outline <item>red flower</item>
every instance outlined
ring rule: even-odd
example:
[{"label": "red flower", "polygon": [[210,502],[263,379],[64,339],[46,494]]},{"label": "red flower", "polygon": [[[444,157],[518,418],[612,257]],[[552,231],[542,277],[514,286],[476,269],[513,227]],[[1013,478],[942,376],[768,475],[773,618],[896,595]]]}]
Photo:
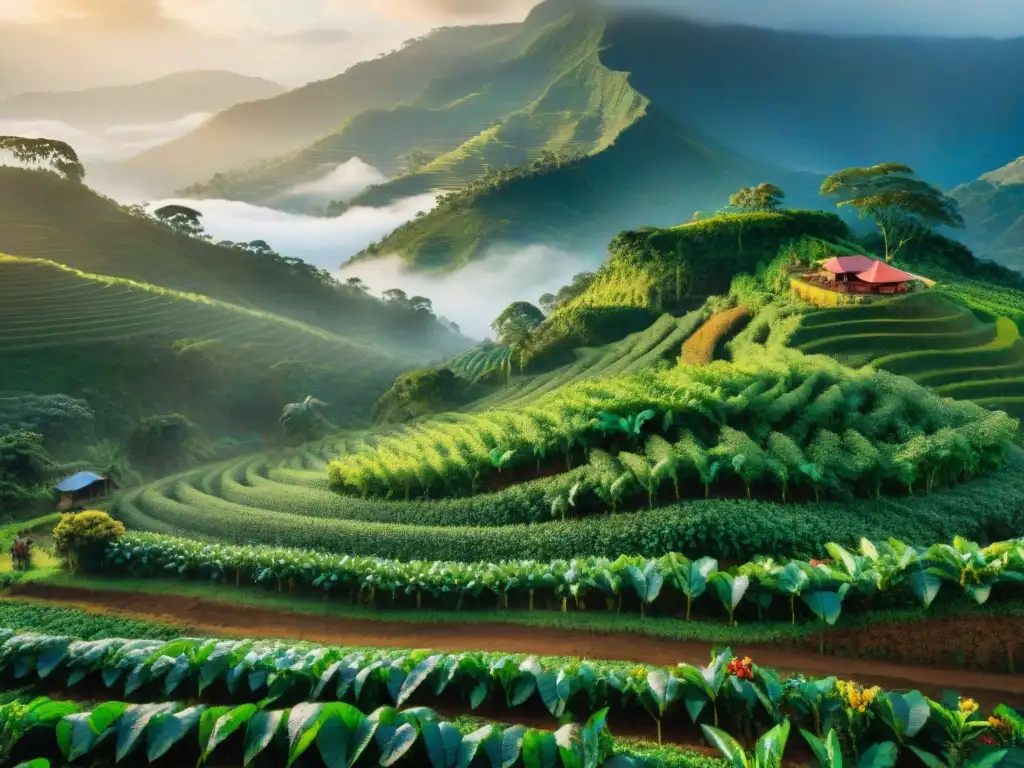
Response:
[{"label": "red flower", "polygon": [[808,563],[813,567],[831,564],[831,559],[825,559],[821,560],[812,558]]},{"label": "red flower", "polygon": [[741,679],[754,680],[754,673],[752,667],[752,659],[749,657],[744,657],[741,659],[738,657],[734,657],[727,666],[727,673],[734,675]]},{"label": "red flower", "polygon": [[992,745],[996,743],[994,739],[990,736],[986,734],[982,734],[984,735],[979,736],[979,741],[986,745]]}]

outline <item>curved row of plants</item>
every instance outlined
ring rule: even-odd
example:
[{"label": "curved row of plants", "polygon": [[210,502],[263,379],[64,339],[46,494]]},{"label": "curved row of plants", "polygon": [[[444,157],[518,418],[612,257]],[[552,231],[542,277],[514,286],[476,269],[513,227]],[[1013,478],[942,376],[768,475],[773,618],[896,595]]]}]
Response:
[{"label": "curved row of plants", "polygon": [[486,562],[402,561],[295,550],[213,544],[147,534],[132,534],[108,544],[102,566],[106,573],[203,579],[241,585],[243,579],[291,593],[298,588],[325,594],[339,593],[368,604],[432,606],[459,609],[482,605],[508,608],[512,600],[531,608],[550,603],[566,611],[571,600],[577,609],[597,606],[619,612],[625,597],[643,613],[655,602],[660,612],[671,613],[683,606],[688,619],[696,601],[700,610],[718,602],[717,616],[733,623],[738,613],[769,614],[777,600],[786,604],[784,615],[795,623],[798,602],[817,619],[833,625],[845,606],[866,610],[916,602],[926,608],[952,588],[983,604],[993,595],[1009,596],[1024,584],[1024,538],[983,546],[959,537],[952,542],[918,549],[894,539],[879,544],[863,539],[857,552],[835,544],[826,545],[832,560],[777,560],[766,556],[726,569],[710,556],[693,560],[675,552],[659,557],[580,558],[571,560]]},{"label": "curved row of plants", "polygon": [[[109,701],[84,707],[74,702],[39,697],[28,702],[16,701],[0,706],[3,754],[22,757],[21,752],[62,757],[68,764],[93,765],[99,759],[113,757],[114,763],[217,764],[226,754],[241,758],[241,765],[248,766],[261,758],[289,768],[306,753],[318,752],[322,764],[334,768],[404,765],[437,768],[468,768],[472,763],[503,768],[597,768],[603,765],[625,768],[644,764],[628,754],[611,755],[611,740],[605,726],[605,711],[595,713],[583,726],[567,722],[555,733],[517,726],[505,728],[491,724],[469,731],[439,717],[434,711],[423,707],[401,711],[385,706],[367,714],[348,704],[304,702],[287,709],[266,709],[268,702],[215,707],[177,702],[142,704]],[[50,765],[38,758],[28,766]]]},{"label": "curved row of plants", "polygon": [[854,371],[824,357],[810,357],[788,350],[760,349],[737,362],[673,368],[573,384],[524,408],[442,418],[332,461],[328,471],[333,487],[367,496],[410,499],[471,494],[502,485],[501,474],[513,474],[512,481],[572,469],[574,462],[590,460],[586,473],[553,496],[551,502],[563,510],[582,505],[614,510],[630,496],[643,493],[651,506],[660,494],[708,496],[714,483],[730,482],[750,496],[752,488],[772,488],[782,501],[796,488],[819,497],[852,498],[856,492],[876,497],[884,493],[910,493],[956,483],[999,467],[1020,424],[1004,413],[988,411],[972,403],[944,400],[918,384],[884,372]]},{"label": "curved row of plants", "polygon": [[[97,677],[107,689],[123,686],[125,696],[166,697],[173,695],[204,696],[216,691],[241,707],[201,707],[195,716],[204,758],[222,739],[210,741],[212,733],[227,737],[271,702],[297,700],[305,724],[352,709],[379,706],[390,717],[413,700],[429,702],[451,693],[474,710],[489,700],[511,710],[536,702],[554,718],[563,719],[602,708],[589,724],[602,723],[608,710],[645,713],[656,723],[660,739],[662,724],[683,716],[693,726],[701,726],[711,742],[720,746],[730,744],[721,727],[748,738],[760,729],[792,721],[814,738],[841,738],[843,749],[859,754],[887,743],[882,752],[895,757],[900,747],[927,753],[938,752],[965,731],[971,736],[957,745],[965,758],[965,744],[975,738],[1004,743],[1024,738],[1024,721],[1011,709],[1000,704],[987,718],[972,700],[951,694],[938,703],[916,692],[885,692],[834,678],[783,677],[725,649],[704,667],[682,664],[669,668],[580,661],[542,663],[535,658],[476,653],[434,654],[428,651],[366,651],[239,640],[102,640],[84,642],[65,637],[22,635],[7,638],[0,653],[0,672],[18,679],[66,677],[68,686]],[[86,728],[84,723],[67,730],[62,744],[89,752],[104,729]],[[484,731],[483,749],[500,741],[493,731]],[[150,735],[162,748],[165,733]],[[117,755],[122,756],[121,731],[117,733]],[[290,749],[298,737],[289,726]],[[405,713],[431,712],[419,706]]]}]

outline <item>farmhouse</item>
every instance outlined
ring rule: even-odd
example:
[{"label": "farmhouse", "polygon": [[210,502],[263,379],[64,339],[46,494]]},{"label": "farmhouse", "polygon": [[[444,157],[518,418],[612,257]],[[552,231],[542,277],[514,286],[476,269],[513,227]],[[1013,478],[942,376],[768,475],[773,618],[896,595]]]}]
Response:
[{"label": "farmhouse", "polygon": [[874,294],[891,294],[904,293],[911,290],[910,282],[921,279],[881,261],[862,255],[835,256],[821,264],[818,272],[803,275],[805,281],[838,293],[867,295]]},{"label": "farmhouse", "polygon": [[53,488],[60,494],[58,509],[63,510],[73,509],[82,502],[106,495],[113,484],[109,479],[93,473],[82,471],[74,474],[66,478]]}]

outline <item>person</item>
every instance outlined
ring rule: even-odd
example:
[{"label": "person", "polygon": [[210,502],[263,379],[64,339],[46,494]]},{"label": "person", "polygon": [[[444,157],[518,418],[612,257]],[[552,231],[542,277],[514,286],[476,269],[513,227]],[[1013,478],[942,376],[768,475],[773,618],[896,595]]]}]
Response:
[{"label": "person", "polygon": [[30,566],[32,541],[28,531],[24,530],[18,532],[11,547],[12,565],[14,570],[28,570]]}]

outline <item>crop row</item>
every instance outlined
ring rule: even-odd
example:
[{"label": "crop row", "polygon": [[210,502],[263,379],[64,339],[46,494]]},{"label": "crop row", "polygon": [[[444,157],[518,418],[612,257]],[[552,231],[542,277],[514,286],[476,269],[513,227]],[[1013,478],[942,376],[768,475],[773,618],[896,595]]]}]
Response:
[{"label": "crop row", "polygon": [[174,702],[143,704],[108,701],[86,709],[75,703],[39,697],[28,702],[16,701],[0,706],[4,754],[18,753],[29,740],[36,756],[42,751],[63,757],[68,763],[93,764],[101,757],[138,764],[142,762],[183,765],[187,754],[200,765],[229,753],[241,757],[241,764],[292,765],[306,753],[319,752],[321,763],[331,768],[359,766],[428,765],[432,768],[468,768],[472,763],[503,768],[522,766],[529,768],[597,768],[602,765],[631,766],[642,764],[627,754],[611,757],[604,712],[595,713],[583,726],[567,723],[555,733],[516,726],[487,725],[468,733],[424,707],[401,711],[382,706],[368,715],[348,704],[304,702],[284,710],[271,710],[257,704],[215,707]]},{"label": "crop row", "polygon": [[741,560],[760,554],[801,558],[821,557],[829,540],[855,547],[866,530],[881,539],[894,537],[916,545],[951,539],[955,534],[988,542],[1010,538],[1024,529],[1024,451],[1011,449],[1003,470],[932,494],[839,502],[785,504],[739,499],[684,500],[626,514],[585,516],[578,519],[557,520],[558,510],[547,505],[573,474],[523,483],[500,492],[461,499],[414,502],[339,497],[348,503],[340,519],[309,516],[301,504],[274,509],[268,500],[253,500],[250,505],[233,504],[219,497],[219,478],[208,482],[199,473],[178,484],[166,481],[118,496],[113,511],[130,529],[190,538],[208,538],[217,542],[307,548],[339,553],[372,554],[388,558],[497,561],[529,558],[548,560],[597,555],[613,558],[624,552],[653,555],[671,551]]},{"label": "crop row", "polygon": [[[950,693],[942,702],[931,701],[918,692],[886,692],[830,677],[815,680],[796,675],[787,679],[725,649],[704,667],[682,664],[669,668],[580,661],[542,665],[537,659],[477,653],[435,654],[428,652],[365,651],[236,640],[136,641],[111,639],[83,642],[60,637],[21,635],[7,638],[0,653],[0,670],[25,681],[30,675],[54,679],[67,672],[69,686],[95,676],[109,689],[123,683],[126,696],[208,695],[219,691],[219,699],[245,703],[235,709],[255,716],[262,704],[298,699],[303,712],[338,712],[337,704],[366,709],[384,704],[378,712],[394,713],[414,700],[431,702],[451,694],[474,710],[490,700],[510,710],[536,703],[558,720],[600,707],[599,722],[607,710],[650,715],[661,735],[662,724],[683,715],[693,726],[728,726],[747,731],[791,721],[819,736],[833,729],[848,730],[853,747],[864,749],[866,739],[890,738],[904,746],[931,748],[931,738],[941,736],[950,714],[958,713],[994,735],[1024,738],[1024,722],[1006,706],[996,707],[992,715],[998,722],[984,718],[971,701]],[[215,722],[233,709],[221,707],[208,709],[206,736],[216,730]],[[863,728],[871,719],[881,727]],[[406,712],[431,712],[419,706]]]},{"label": "crop row", "polygon": [[[570,469],[578,457],[596,450],[665,455],[652,461],[633,461],[615,477],[601,470],[592,473],[594,494],[610,507],[624,494],[683,482],[707,490],[719,475],[737,478],[748,490],[756,483],[773,484],[785,497],[786,487],[801,485],[842,497],[855,488],[879,489],[889,483],[908,491],[957,481],[999,465],[1007,442],[1015,436],[1019,422],[1000,412],[991,413],[971,403],[950,402],[911,382],[882,372],[853,371],[825,358],[775,350],[739,363],[683,367],[573,384],[522,409],[493,411],[434,421],[393,438],[381,439],[372,450],[356,451],[330,462],[329,475],[334,486],[366,496],[406,498],[474,494],[504,470],[540,470],[544,465]],[[644,447],[652,436],[672,445],[672,449]]]},{"label": "crop row", "polygon": [[695,601],[707,594],[719,602],[721,614],[732,623],[741,604],[761,615],[770,610],[776,597],[788,603],[787,617],[795,622],[798,599],[819,620],[834,624],[846,603],[860,608],[916,601],[930,607],[945,584],[962,590],[978,603],[985,603],[996,588],[1024,585],[1024,538],[983,547],[958,537],[951,543],[917,549],[896,540],[875,544],[863,539],[858,553],[834,543],[826,546],[835,561],[779,561],[765,556],[725,570],[710,556],[693,560],[673,552],[660,557],[583,558],[548,562],[525,561],[473,563],[390,560],[304,551],[211,544],[142,534],[127,536],[109,546],[103,568],[108,572],[147,576],[195,577],[241,585],[242,578],[291,592],[298,586],[323,593],[338,592],[372,603],[380,596],[395,602],[406,597],[421,608],[425,600],[459,609],[485,601],[507,608],[512,597],[534,609],[537,596],[555,599],[564,613],[571,599],[579,610],[596,602],[620,611],[624,597],[638,601],[641,613],[650,605],[684,601],[688,619]]}]

